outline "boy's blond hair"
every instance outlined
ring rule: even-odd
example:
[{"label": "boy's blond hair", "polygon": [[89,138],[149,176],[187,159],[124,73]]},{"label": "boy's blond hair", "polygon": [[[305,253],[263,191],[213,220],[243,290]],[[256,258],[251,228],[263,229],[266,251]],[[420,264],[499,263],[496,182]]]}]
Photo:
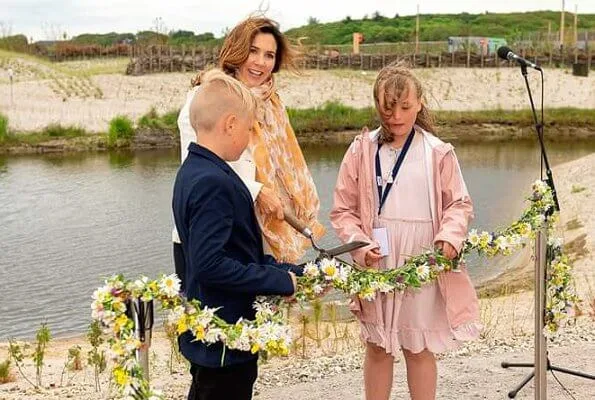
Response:
[{"label": "boy's blond hair", "polygon": [[226,114],[232,113],[241,118],[247,118],[254,119],[257,103],[256,98],[248,88],[235,78],[231,77],[218,69],[213,69],[204,73],[201,77],[201,85],[190,106],[190,121],[195,132],[211,132],[214,128],[219,120]]}]

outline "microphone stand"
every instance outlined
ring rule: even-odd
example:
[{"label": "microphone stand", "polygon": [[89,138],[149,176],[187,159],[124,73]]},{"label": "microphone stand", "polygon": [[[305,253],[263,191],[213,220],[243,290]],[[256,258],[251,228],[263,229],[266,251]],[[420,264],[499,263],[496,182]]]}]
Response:
[{"label": "microphone stand", "polygon": [[[595,376],[552,365],[548,357],[547,345],[543,331],[545,326],[545,312],[547,280],[546,268],[550,265],[553,257],[547,246],[547,224],[545,223],[536,236],[535,255],[535,334],[534,363],[511,363],[504,361],[500,364],[503,368],[516,367],[532,367],[533,371],[516,387],[508,393],[508,398],[515,398],[518,393],[531,379],[535,378],[535,400],[544,400],[548,397],[546,391],[547,387],[546,371],[555,371],[588,379],[595,380]],[[527,89],[536,130],[541,150],[541,176],[543,180],[543,166],[546,170],[546,181],[552,192],[554,203],[554,210],[549,210],[545,217],[546,221],[556,211],[560,211],[559,204],[552,173],[547,156],[543,136],[543,100],[542,105],[541,123],[538,121],[530,86],[527,77],[527,66],[521,63],[521,70]],[[543,71],[541,71],[543,82]]]}]

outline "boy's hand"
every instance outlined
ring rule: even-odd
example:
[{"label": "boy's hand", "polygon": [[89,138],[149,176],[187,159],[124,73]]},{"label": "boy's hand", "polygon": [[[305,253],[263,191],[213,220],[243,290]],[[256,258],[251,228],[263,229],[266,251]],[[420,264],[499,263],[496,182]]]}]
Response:
[{"label": "boy's hand", "polygon": [[451,260],[455,259],[458,255],[458,254],[455,248],[449,243],[445,241],[440,241],[436,243],[436,246],[441,249],[444,256],[450,260]]},{"label": "boy's hand", "polygon": [[380,251],[377,247],[366,252],[365,256],[365,260],[366,267],[378,267],[378,261],[383,257],[380,253]]},{"label": "boy's hand", "polygon": [[283,221],[284,217],[283,207],[280,199],[274,191],[264,186],[262,186],[257,197],[257,204],[263,214],[268,215],[272,215],[278,219]]},{"label": "boy's hand", "polygon": [[293,272],[289,271],[288,270],[288,274],[290,275],[292,281],[293,287],[293,294],[289,296],[284,297],[285,301],[288,302],[292,302],[295,300],[295,296],[297,289],[297,280],[296,276]]}]

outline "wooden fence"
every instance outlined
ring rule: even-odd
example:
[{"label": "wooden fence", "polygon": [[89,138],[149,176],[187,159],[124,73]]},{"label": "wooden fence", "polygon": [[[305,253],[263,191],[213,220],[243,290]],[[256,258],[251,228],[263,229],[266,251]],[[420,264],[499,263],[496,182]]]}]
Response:
[{"label": "wooden fence", "polygon": [[[407,60],[413,67],[420,68],[465,67],[470,68],[509,67],[516,66],[516,63],[499,59],[496,54],[485,55],[481,53],[477,53],[469,51],[411,54],[308,54],[302,57],[298,64],[305,69],[317,69],[322,70],[337,69],[378,70],[396,60]],[[168,47],[153,47],[135,50],[127,69],[126,73],[132,75],[139,75],[153,73],[198,71],[217,63],[217,56],[216,49],[210,50],[200,49],[178,50]],[[549,68],[556,67],[568,67],[576,63],[588,65],[588,69],[595,65],[595,56],[588,48],[587,51],[547,52],[538,53],[521,50],[520,55],[529,60]]]}]

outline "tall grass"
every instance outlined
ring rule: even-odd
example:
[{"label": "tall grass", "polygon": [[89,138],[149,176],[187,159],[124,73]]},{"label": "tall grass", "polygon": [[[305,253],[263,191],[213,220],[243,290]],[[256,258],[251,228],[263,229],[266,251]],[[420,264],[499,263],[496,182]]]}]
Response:
[{"label": "tall grass", "polygon": [[177,125],[177,121],[179,113],[179,110],[174,110],[166,113],[160,116],[153,106],[147,113],[140,117],[137,124],[139,128],[146,128],[160,130],[164,130],[173,132],[177,132],[178,128]]},{"label": "tall grass", "polygon": [[358,109],[343,105],[337,102],[329,102],[320,107],[304,109],[288,109],[288,114],[292,127],[297,134],[311,132],[340,131],[360,129],[364,126],[373,127],[379,123],[376,114],[375,109],[371,107]]},{"label": "tall grass", "polygon": [[9,135],[8,126],[8,118],[2,114],[0,114],[0,143],[1,143],[7,140]]},{"label": "tall grass", "polygon": [[111,120],[109,124],[108,139],[108,146],[114,146],[119,145],[127,142],[134,137],[135,132],[132,121],[128,117],[124,116],[117,116]]},{"label": "tall grass", "polygon": [[[320,107],[304,109],[288,109],[289,119],[296,133],[354,130],[358,130],[365,126],[375,128],[379,123],[374,107],[360,108],[354,108],[335,102],[329,102]],[[435,111],[434,114],[437,125],[491,124],[502,125],[512,125],[522,127],[528,127],[533,125],[532,113],[528,110],[483,110],[479,111]],[[552,126],[590,127],[595,126],[595,109],[561,108],[545,110],[545,124]]]},{"label": "tall grass", "polygon": [[86,135],[85,129],[77,126],[63,126],[59,124],[54,123],[49,125],[43,129],[41,133],[51,138],[67,138],[80,137]]}]

